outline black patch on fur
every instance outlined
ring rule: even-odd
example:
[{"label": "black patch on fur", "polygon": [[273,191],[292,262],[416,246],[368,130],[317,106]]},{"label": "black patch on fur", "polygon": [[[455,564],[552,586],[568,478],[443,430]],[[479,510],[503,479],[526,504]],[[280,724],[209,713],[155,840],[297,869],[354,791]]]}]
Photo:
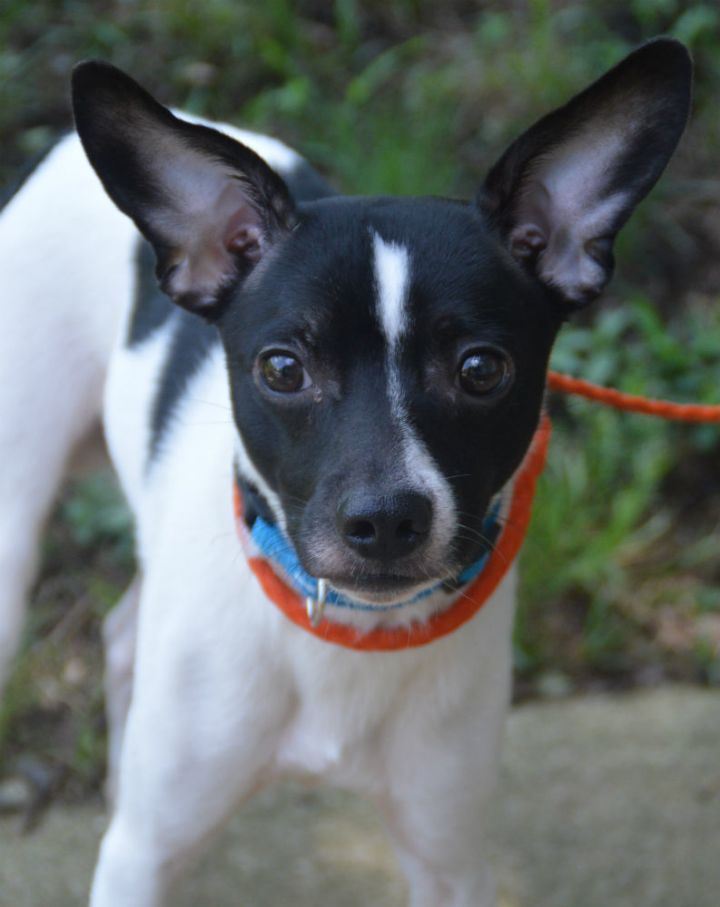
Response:
[{"label": "black patch on fur", "polygon": [[275,517],[265,498],[259,491],[255,485],[241,477],[240,473],[236,469],[236,481],[241,493],[243,508],[243,518],[247,528],[251,529],[258,517],[273,526],[276,521]]},{"label": "black patch on fur", "polygon": [[159,379],[158,391],[154,401],[151,416],[151,432],[149,457],[150,463],[155,458],[178,403],[192,379],[199,371],[218,341],[218,335],[215,327],[196,316],[178,309],[174,317],[173,333],[166,358]]},{"label": "black patch on fur", "polygon": [[131,347],[142,342],[167,321],[175,310],[175,306],[159,288],[155,272],[155,255],[150,244],[144,240],[140,240],[137,245],[136,254],[136,273],[135,296],[128,330],[127,343]]},{"label": "black patch on fur", "polygon": [[294,199],[300,203],[318,200],[336,195],[336,191],[313,167],[303,160],[298,166],[288,171],[278,168],[279,172],[285,181]]}]

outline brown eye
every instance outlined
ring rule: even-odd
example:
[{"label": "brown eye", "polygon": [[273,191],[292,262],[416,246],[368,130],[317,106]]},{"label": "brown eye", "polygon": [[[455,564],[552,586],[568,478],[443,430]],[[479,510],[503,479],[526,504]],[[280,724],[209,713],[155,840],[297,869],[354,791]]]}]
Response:
[{"label": "brown eye", "polygon": [[309,386],[309,377],[299,359],[288,352],[271,351],[262,356],[259,363],[260,373],[265,384],[272,390],[279,393],[295,393]]},{"label": "brown eye", "polygon": [[461,361],[458,370],[458,382],[463,391],[477,397],[496,395],[506,389],[509,385],[512,373],[511,363],[508,356],[499,350],[492,347],[486,347],[469,352]]}]

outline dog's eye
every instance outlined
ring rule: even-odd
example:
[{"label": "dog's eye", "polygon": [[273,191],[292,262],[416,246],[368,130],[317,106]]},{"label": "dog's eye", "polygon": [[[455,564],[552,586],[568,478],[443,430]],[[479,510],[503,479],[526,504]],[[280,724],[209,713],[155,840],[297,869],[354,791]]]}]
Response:
[{"label": "dog's eye", "polygon": [[308,375],[299,359],[291,353],[280,351],[270,351],[262,355],[259,362],[259,368],[262,379],[267,386],[272,390],[279,393],[295,393],[309,386],[310,382]]},{"label": "dog's eye", "polygon": [[512,367],[509,356],[495,347],[487,346],[467,352],[460,362],[457,374],[458,382],[463,391],[474,396],[496,396],[508,388],[512,377]]}]

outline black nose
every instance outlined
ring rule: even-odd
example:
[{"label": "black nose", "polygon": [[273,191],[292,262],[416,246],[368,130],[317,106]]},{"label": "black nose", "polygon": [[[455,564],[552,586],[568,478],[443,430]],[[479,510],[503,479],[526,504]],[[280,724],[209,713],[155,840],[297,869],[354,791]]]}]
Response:
[{"label": "black nose", "polygon": [[408,492],[379,496],[359,491],[346,497],[338,505],[336,521],[338,529],[346,544],[366,558],[389,560],[410,554],[422,545],[429,533],[432,519],[432,503],[420,493]]}]

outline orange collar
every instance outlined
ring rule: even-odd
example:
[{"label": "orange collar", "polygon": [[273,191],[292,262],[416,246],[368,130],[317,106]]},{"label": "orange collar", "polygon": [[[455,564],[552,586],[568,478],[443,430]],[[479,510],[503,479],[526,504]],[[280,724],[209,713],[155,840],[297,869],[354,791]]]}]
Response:
[{"label": "orange collar", "polygon": [[[361,651],[392,651],[423,646],[451,633],[468,621],[484,606],[508,571],[523,544],[531,514],[537,480],[543,469],[549,444],[551,428],[549,418],[544,414],[514,483],[510,508],[504,527],[483,570],[467,589],[446,609],[430,616],[426,621],[398,627],[379,627],[365,632],[352,625],[334,622],[325,616],[315,627],[311,623],[302,597],[277,575],[268,561],[254,556],[248,557],[248,563],[266,594],[289,620],[307,632],[326,642]],[[242,518],[242,501],[238,488],[235,484],[234,496],[235,514],[241,536],[246,536]]]}]

